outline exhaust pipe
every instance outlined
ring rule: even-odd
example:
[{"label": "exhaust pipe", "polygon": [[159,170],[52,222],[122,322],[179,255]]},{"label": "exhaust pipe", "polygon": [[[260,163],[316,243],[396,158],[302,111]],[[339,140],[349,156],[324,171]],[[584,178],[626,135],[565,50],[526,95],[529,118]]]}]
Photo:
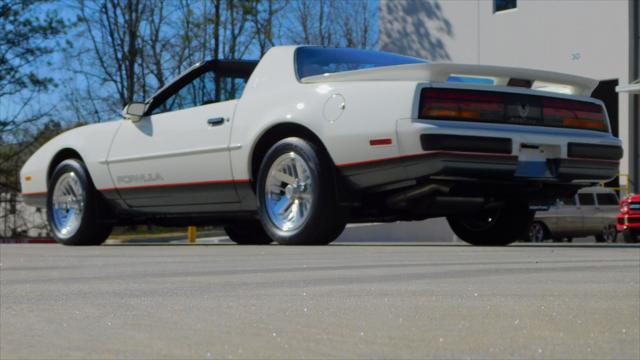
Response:
[{"label": "exhaust pipe", "polygon": [[387,198],[386,203],[390,208],[401,208],[406,207],[408,202],[414,199],[425,197],[432,195],[436,193],[442,193],[447,194],[451,187],[438,184],[428,184],[409,189],[392,195]]}]

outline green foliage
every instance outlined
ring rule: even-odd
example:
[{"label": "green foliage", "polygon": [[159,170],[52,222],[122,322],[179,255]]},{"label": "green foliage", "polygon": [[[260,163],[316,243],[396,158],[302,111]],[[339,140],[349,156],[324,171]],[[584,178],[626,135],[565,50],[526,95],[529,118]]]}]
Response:
[{"label": "green foliage", "polygon": [[34,67],[34,62],[55,51],[54,45],[50,40],[64,33],[65,23],[54,10],[41,11],[43,5],[51,2],[42,0],[0,0],[0,53],[0,97],[14,95],[26,90],[39,91],[48,89],[53,83],[52,78],[38,73]]}]

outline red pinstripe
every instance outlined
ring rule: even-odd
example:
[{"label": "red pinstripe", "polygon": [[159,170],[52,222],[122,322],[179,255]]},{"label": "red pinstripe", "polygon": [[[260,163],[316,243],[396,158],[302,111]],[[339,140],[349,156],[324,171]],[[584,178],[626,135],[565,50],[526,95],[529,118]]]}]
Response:
[{"label": "red pinstripe", "polygon": [[20,194],[23,196],[30,196],[45,195],[47,194],[46,190],[45,192],[39,192],[25,193]]},{"label": "red pinstripe", "polygon": [[97,189],[100,191],[106,191],[123,190],[136,189],[153,188],[172,187],[194,186],[203,185],[220,184],[241,183],[246,183],[250,182],[250,179],[234,179],[229,180],[213,180],[205,181],[189,182],[177,183],[157,184],[134,186],[123,187],[111,188],[107,188]]}]

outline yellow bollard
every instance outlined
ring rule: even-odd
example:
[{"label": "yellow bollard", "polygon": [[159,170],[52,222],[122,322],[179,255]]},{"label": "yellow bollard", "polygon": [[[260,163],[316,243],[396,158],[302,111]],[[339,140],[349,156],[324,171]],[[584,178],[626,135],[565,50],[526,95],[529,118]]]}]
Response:
[{"label": "yellow bollard", "polygon": [[194,244],[196,241],[197,234],[197,230],[195,226],[189,226],[187,236],[188,234],[188,241],[190,244]]}]

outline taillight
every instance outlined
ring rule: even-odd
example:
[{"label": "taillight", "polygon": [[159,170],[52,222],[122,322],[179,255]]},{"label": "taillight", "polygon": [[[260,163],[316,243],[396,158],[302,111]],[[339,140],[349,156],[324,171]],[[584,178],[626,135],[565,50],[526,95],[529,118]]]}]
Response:
[{"label": "taillight", "polygon": [[594,104],[569,100],[545,98],[543,101],[543,116],[546,122],[559,126],[573,128],[583,128],[602,131],[608,131],[608,126],[605,115],[601,106]]},{"label": "taillight", "polygon": [[542,96],[457,89],[426,88],[422,90],[419,112],[419,117],[425,119],[474,121],[531,125],[594,130],[608,132],[608,123],[602,107],[597,104],[573,100],[553,98]]},{"label": "taillight", "polygon": [[425,89],[422,93],[422,100],[420,112],[422,118],[432,118],[454,120],[471,120],[490,121],[504,118],[504,104],[499,94],[490,93],[433,89]]}]

